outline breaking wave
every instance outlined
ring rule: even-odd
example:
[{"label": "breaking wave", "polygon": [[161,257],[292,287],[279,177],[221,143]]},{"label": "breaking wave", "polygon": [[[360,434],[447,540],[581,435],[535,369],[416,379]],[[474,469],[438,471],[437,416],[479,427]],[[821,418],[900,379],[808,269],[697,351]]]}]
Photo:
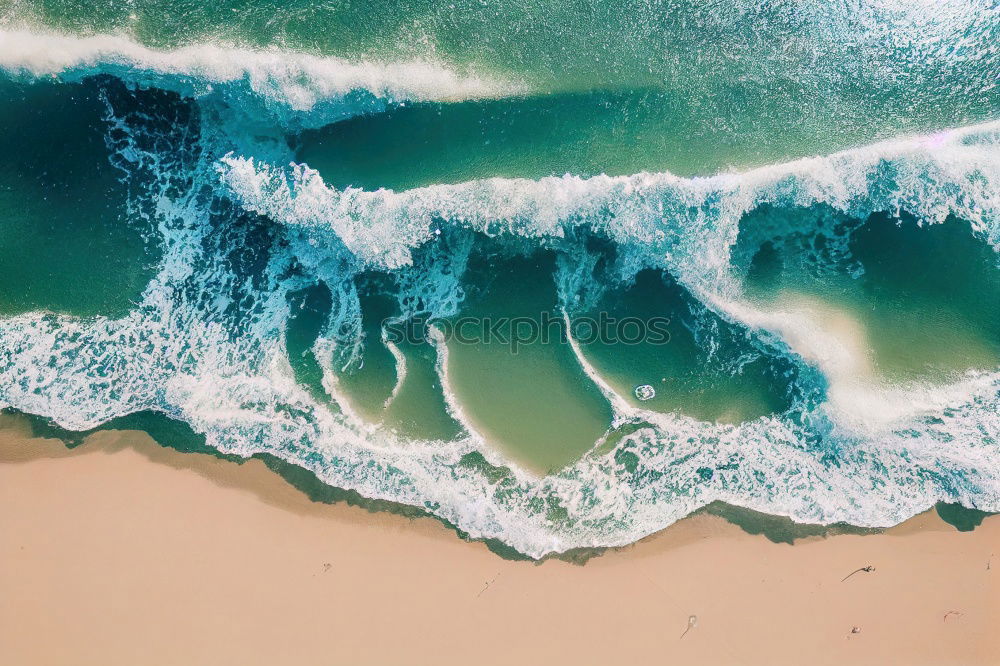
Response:
[{"label": "breaking wave", "polygon": [[151,48],[121,35],[79,36],[24,30],[0,30],[0,69],[12,75],[35,78],[54,77],[70,82],[101,74],[112,75],[139,87],[155,87],[194,97],[219,97],[235,108],[247,107],[290,125],[311,126],[322,125],[351,115],[382,110],[388,105],[424,101],[455,101],[501,97],[525,93],[525,86],[516,82],[460,73],[443,64],[424,59],[407,62],[353,62],[339,58],[278,49],[248,48],[210,43],[195,44],[167,50]]},{"label": "breaking wave", "polygon": [[231,154],[222,158],[218,167],[223,182],[244,207],[324,240],[342,244],[361,262],[389,270],[411,263],[413,250],[434,237],[435,230],[443,223],[490,235],[508,234],[543,239],[565,237],[568,229],[582,226],[628,248],[647,265],[668,269],[690,287],[710,292],[728,284],[729,250],[735,243],[742,217],[765,203],[801,208],[821,203],[861,219],[877,211],[908,212],[933,224],[954,215],[966,221],[994,247],[1000,247],[1000,229],[995,191],[1000,173],[1000,124],[993,123],[871,145],[827,156],[804,159],[745,172],[686,179],[667,173],[644,173],[631,176],[582,178],[570,175],[539,180],[493,179],[403,191],[350,189],[338,190],[327,186],[317,171],[299,163],[282,167]]}]

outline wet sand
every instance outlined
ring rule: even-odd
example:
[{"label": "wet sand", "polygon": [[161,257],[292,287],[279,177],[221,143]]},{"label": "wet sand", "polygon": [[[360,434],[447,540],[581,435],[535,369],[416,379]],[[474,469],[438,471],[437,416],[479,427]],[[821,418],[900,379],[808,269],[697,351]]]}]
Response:
[{"label": "wet sand", "polygon": [[[1000,655],[1000,516],[989,517],[974,532],[958,532],[930,511],[882,534],[815,537],[787,545],[749,534],[713,515],[696,515],[630,547],[609,552],[580,565],[553,559],[540,564],[503,560],[480,543],[466,543],[436,521],[370,513],[354,506],[314,504],[257,460],[240,465],[208,456],[163,449],[142,432],[99,432],[74,451],[53,440],[32,439],[26,423],[7,420],[0,435],[0,664],[553,664],[682,663],[733,664],[998,664]],[[869,564],[874,570],[842,578]]]}]

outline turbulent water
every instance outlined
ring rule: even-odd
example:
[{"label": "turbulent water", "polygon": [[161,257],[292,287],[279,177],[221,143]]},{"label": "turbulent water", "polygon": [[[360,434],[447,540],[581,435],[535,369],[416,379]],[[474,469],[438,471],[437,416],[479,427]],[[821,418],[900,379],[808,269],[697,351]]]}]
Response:
[{"label": "turbulent water", "polygon": [[[247,3],[127,2],[0,2],[0,404],[82,431],[135,412],[156,412],[187,423],[218,451],[246,456],[266,452],[312,471],[327,484],[430,511],[474,537],[497,539],[528,555],[632,542],[716,499],[808,523],[895,524],[941,500],[1000,511],[1000,7],[992,0],[711,1],[527,2],[523,0]],[[567,331],[597,312],[670,322],[668,344],[563,339],[510,346],[447,340],[440,326],[464,317],[552,317]],[[393,340],[390,327],[429,320],[415,340]],[[638,400],[635,387],[653,385],[655,398]]]}]

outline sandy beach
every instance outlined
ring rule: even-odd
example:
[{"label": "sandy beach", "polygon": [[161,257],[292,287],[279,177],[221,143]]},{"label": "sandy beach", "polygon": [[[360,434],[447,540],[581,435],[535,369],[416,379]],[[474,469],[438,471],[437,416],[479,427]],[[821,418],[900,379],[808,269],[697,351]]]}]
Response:
[{"label": "sandy beach", "polygon": [[717,517],[699,514],[627,548],[611,551],[582,565],[556,560],[537,563],[503,560],[480,543],[466,543],[436,521],[370,513],[354,506],[315,504],[256,460],[240,465],[201,454],[183,454],[160,447],[144,433],[100,432],[72,451],[55,440],[32,438],[27,423],[7,420],[0,435],[0,664],[510,664],[514,663],[905,664],[1000,664],[1000,516],[989,517],[976,531],[960,533],[930,511],[882,534],[814,537],[789,546],[746,533]]}]

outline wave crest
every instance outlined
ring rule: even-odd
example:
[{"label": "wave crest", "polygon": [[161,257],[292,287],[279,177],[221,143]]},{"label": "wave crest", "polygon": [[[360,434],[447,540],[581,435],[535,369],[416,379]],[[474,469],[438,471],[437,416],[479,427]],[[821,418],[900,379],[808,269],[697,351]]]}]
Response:
[{"label": "wave crest", "polygon": [[669,173],[642,173],[630,176],[582,178],[570,175],[533,180],[496,178],[453,185],[437,185],[402,191],[329,188],[318,171],[298,163],[285,168],[231,153],[221,159],[217,167],[224,184],[243,207],[332,243],[342,243],[361,261],[373,267],[392,269],[412,262],[411,250],[434,237],[434,230],[443,224],[464,227],[489,235],[506,234],[543,239],[562,238],[570,228],[585,227],[635,251],[651,267],[667,268],[691,288],[712,293],[721,285],[730,288],[730,252],[736,241],[742,217],[764,204],[806,207],[819,203],[861,219],[879,210],[895,213],[904,210],[929,223],[942,222],[951,214],[966,220],[995,247],[1000,248],[1000,205],[994,195],[1000,185],[1000,123],[990,123],[929,135],[883,142],[822,157],[807,158],[739,173],[725,173],[709,177],[682,178]]},{"label": "wave crest", "polygon": [[75,36],[27,30],[0,30],[0,69],[14,75],[34,77],[58,77],[64,80],[76,80],[96,74],[110,74],[136,85],[158,87],[190,96],[202,97],[221,92],[226,97],[240,96],[257,98],[273,111],[290,112],[300,124],[318,125],[360,112],[383,108],[386,104],[427,101],[449,102],[500,97],[524,93],[527,89],[519,83],[459,72],[439,62],[416,60],[408,62],[357,62],[278,49],[253,49],[205,43],[168,50],[153,49],[121,35]]}]

